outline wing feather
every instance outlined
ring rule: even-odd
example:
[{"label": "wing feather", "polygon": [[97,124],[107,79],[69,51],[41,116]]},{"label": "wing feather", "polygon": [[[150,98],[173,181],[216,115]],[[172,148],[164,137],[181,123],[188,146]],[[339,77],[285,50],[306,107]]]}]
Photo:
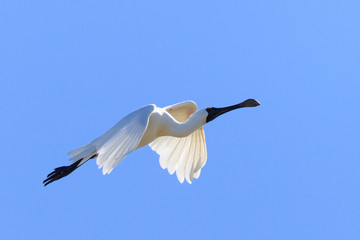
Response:
[{"label": "wing feather", "polygon": [[[182,150],[183,150],[185,143],[185,138],[179,138],[179,140],[168,159],[168,165],[167,167],[170,174],[173,174],[177,169],[177,165],[180,159]],[[180,178],[179,181],[181,182]]]},{"label": "wing feather", "polygon": [[195,113],[198,109],[196,104],[192,101],[186,101],[184,102],[183,102],[168,106],[164,108],[168,113],[178,121],[181,122],[185,122],[194,111]]},{"label": "wing feather", "polygon": [[[165,169],[167,166],[167,159],[168,159],[170,154],[172,153],[174,148],[175,148],[178,143],[177,139],[175,138],[167,137],[163,137],[164,139],[164,141],[158,141],[159,148],[161,148],[162,149],[158,151],[160,151],[163,153],[160,157],[160,159],[159,161],[162,168]],[[167,147],[167,145],[170,146],[174,146],[172,147]],[[168,144],[163,144],[166,143]]]},{"label": "wing feather", "polygon": [[129,154],[136,149],[148,125],[149,118],[151,114],[155,109],[155,105],[148,105],[130,114],[118,122],[115,126],[99,138],[95,140],[93,144],[98,147],[98,152],[97,163],[99,168],[103,167],[103,174],[109,173]]},{"label": "wing feather", "polygon": [[192,161],[192,150],[191,148],[193,147],[192,143],[192,139],[194,138],[186,138],[186,143],[184,148],[182,154],[181,158],[178,164],[177,171],[176,171],[178,179],[182,182],[184,181],[184,178],[186,178],[188,182],[192,182],[190,181],[189,180],[189,174],[187,174],[186,169],[187,166],[189,161]]},{"label": "wing feather", "polygon": [[177,163],[176,168],[176,173],[178,180],[182,183],[183,183],[185,176],[185,170],[186,162],[188,158],[189,150],[191,146],[191,138],[185,138],[183,139],[184,144],[182,149],[181,149],[179,157],[176,160]]},{"label": "wing feather", "polygon": [[192,183],[194,177],[198,178],[200,174],[201,168],[205,165],[206,161],[206,148],[203,128],[197,130],[193,133],[186,137],[180,138],[172,137],[168,136],[160,137],[148,145],[161,156],[159,160],[160,164],[163,169],[168,169],[168,172],[172,175],[176,171],[177,176],[178,180],[182,183],[186,177],[187,182]]},{"label": "wing feather", "polygon": [[198,162],[194,171],[195,172],[194,175],[195,178],[199,178],[201,171],[201,167],[202,169],[205,165],[207,160],[207,152],[205,138],[205,134],[203,130],[202,131],[199,135],[198,137],[202,140],[199,140],[200,144],[200,151],[199,158]]}]

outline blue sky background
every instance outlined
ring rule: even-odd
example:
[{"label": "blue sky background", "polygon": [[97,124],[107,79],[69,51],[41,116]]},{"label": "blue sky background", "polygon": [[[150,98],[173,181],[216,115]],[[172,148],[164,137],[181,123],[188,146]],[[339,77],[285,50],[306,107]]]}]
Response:
[{"label": "blue sky background", "polygon": [[[0,239],[285,239],[360,239],[360,130],[359,102],[360,4],[356,1],[164,1],[13,1],[0,3],[0,107],[1,111],[0,138],[2,166],[0,172],[1,202]],[[159,166],[157,154],[147,146],[131,154],[109,175],[103,176],[94,161],[89,162],[69,176],[44,188],[41,183],[53,168],[69,164],[67,152],[89,142],[103,133],[128,113],[150,103],[165,106],[186,100],[194,100],[200,108],[232,105],[248,98],[255,98],[262,103],[260,107],[235,111],[219,118],[205,127],[208,155],[208,160],[199,178],[192,185],[180,183]]]}]

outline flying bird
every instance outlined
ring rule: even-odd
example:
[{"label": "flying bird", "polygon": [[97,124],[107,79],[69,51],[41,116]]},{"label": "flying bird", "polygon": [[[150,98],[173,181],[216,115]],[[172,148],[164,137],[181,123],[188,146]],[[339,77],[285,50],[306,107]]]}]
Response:
[{"label": "flying bird", "polygon": [[143,107],[131,113],[125,117],[104,134],[87,144],[68,153],[71,157],[73,164],[56,168],[47,177],[43,182],[45,186],[68,175],[90,159],[97,158],[97,166],[102,169],[103,174],[109,173],[129,154],[135,150],[147,145],[160,155],[159,161],[162,168],[167,169],[170,174],[176,173],[178,179],[182,184],[185,178],[188,183],[192,183],[193,178],[198,178],[207,160],[207,153],[203,126],[224,113],[240,108],[257,106],[261,104],[253,99],[249,99],[238,104],[222,108],[209,107],[198,111],[197,105],[192,101],[186,101],[162,108],[156,106],[152,104]]}]

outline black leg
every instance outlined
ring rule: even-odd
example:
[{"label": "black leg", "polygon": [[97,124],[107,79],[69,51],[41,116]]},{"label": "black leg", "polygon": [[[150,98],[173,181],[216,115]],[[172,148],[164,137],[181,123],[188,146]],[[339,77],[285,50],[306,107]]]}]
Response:
[{"label": "black leg", "polygon": [[[46,178],[43,182],[44,186],[46,186],[51,183],[64,177],[68,175],[76,169],[78,168],[80,163],[83,159],[83,158],[79,160],[68,166],[64,166],[60,167],[54,169],[54,171],[47,175],[47,180]],[[95,158],[99,155],[97,153],[88,158],[91,159]]]},{"label": "black leg", "polygon": [[82,159],[79,160],[68,166],[59,167],[54,169],[54,171],[49,174],[48,173],[47,179],[46,179],[43,181],[44,185],[45,186],[68,175],[75,170],[78,166]]}]

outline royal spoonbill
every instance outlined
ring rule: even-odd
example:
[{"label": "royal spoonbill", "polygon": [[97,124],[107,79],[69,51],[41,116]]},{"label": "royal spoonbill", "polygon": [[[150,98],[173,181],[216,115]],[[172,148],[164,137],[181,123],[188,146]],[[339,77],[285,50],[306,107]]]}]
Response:
[{"label": "royal spoonbill", "polygon": [[238,104],[232,106],[221,108],[210,107],[197,111],[197,105],[192,101],[183,102],[162,108],[156,106],[152,104],[143,107],[131,113],[118,122],[117,124],[100,137],[85,145],[68,153],[71,157],[72,165],[55,168],[53,172],[49,174],[43,182],[45,186],[68,175],[90,159],[97,158],[97,164],[99,168],[102,168],[103,174],[109,173],[129,154],[133,151],[142,147],[148,145],[160,155],[160,164],[163,169],[167,168],[169,173],[172,174],[176,171],[177,178],[182,184],[185,178],[191,184],[194,177],[199,178],[202,167],[205,165],[207,158],[207,153],[203,126],[224,113],[240,108],[247,107],[254,107],[261,104],[253,99],[249,99]]}]

